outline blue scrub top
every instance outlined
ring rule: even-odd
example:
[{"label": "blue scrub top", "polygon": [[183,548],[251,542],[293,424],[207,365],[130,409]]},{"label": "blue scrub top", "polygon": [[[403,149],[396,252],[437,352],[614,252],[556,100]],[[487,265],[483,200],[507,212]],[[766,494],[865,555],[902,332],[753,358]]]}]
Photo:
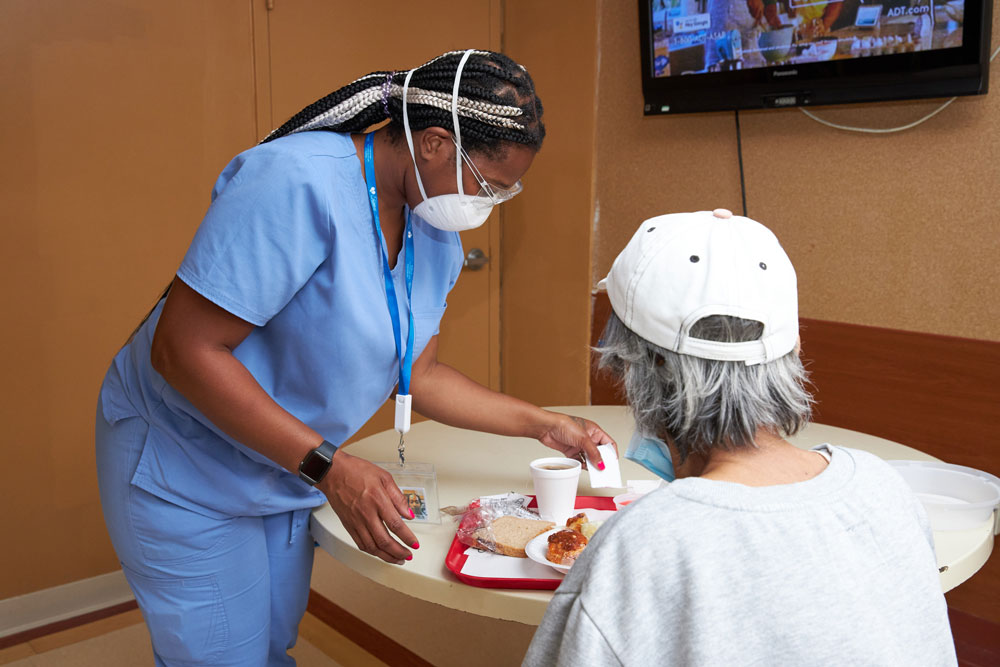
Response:
[{"label": "blue scrub top", "polygon": [[[275,402],[338,446],[360,428],[391,395],[398,380],[399,368],[385,291],[381,260],[373,229],[362,166],[349,135],[314,130],[284,137],[240,153],[222,172],[213,191],[211,205],[176,275],[205,298],[257,327],[233,352]],[[150,367],[150,346],[164,302],[160,303],[132,341],[117,354],[100,390],[105,418],[111,423],[130,417],[142,417],[150,426],[132,483],[166,500],[213,517],[268,514],[316,506],[326,501],[324,495],[275,463],[224,434]],[[415,360],[438,329],[449,292],[462,269],[463,254],[458,233],[437,230],[413,214],[414,266],[412,293]],[[408,310],[402,252],[392,271],[401,315]],[[409,328],[405,315],[401,319],[403,345]]]}]

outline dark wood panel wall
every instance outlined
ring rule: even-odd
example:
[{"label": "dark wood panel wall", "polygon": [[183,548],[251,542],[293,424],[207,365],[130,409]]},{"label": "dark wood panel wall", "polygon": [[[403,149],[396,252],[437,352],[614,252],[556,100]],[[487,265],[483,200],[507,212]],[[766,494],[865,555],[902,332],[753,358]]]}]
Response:
[{"label": "dark wood panel wall", "polygon": [[[946,461],[1000,474],[1000,343],[802,318],[800,325],[803,356],[809,371],[817,404],[814,421],[868,433],[911,446]],[[994,555],[975,576],[946,595],[950,608],[992,623],[1000,635],[1000,557]],[[624,404],[624,399],[610,377],[597,371],[595,354],[591,372],[591,404]],[[593,296],[592,346],[596,344],[612,309],[606,293],[600,292]]]}]

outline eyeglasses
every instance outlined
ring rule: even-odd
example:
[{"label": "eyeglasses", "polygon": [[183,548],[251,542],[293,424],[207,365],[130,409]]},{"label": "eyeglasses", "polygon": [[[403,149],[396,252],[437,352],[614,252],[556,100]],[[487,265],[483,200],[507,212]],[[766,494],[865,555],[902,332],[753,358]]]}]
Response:
[{"label": "eyeglasses", "polygon": [[523,185],[519,179],[511,188],[506,189],[496,187],[488,183],[467,153],[458,143],[453,135],[452,138],[453,141],[462,158],[468,166],[481,188],[478,196],[483,197],[491,202],[491,205],[497,205],[511,199],[522,191]]}]

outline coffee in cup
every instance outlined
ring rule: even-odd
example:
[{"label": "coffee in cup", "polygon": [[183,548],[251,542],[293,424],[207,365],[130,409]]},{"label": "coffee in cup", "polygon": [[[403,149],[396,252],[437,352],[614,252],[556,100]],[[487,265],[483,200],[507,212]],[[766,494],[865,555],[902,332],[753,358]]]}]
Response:
[{"label": "coffee in cup", "polygon": [[579,460],[560,457],[548,457],[531,461],[530,467],[539,513],[542,519],[554,522],[562,526],[574,512],[578,483],[582,467]]}]

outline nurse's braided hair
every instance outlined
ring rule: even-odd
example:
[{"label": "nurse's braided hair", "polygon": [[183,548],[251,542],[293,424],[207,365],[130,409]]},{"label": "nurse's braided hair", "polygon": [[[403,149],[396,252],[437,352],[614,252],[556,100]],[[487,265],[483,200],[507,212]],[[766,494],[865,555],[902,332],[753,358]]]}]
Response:
[{"label": "nurse's braided hair", "polygon": [[[503,54],[489,51],[474,51],[464,65],[459,89],[458,110],[461,126],[461,139],[464,148],[494,157],[502,153],[508,143],[526,145],[538,151],[546,134],[542,119],[542,105],[527,70]],[[261,144],[294,133],[311,130],[326,130],[340,132],[361,132],[387,119],[394,136],[401,136],[403,121],[402,93],[407,70],[373,72],[337,90],[309,105],[267,136]],[[454,132],[451,108],[454,77],[464,51],[452,51],[433,59],[415,70],[409,82],[407,106],[410,128],[415,131],[435,126]]]}]

